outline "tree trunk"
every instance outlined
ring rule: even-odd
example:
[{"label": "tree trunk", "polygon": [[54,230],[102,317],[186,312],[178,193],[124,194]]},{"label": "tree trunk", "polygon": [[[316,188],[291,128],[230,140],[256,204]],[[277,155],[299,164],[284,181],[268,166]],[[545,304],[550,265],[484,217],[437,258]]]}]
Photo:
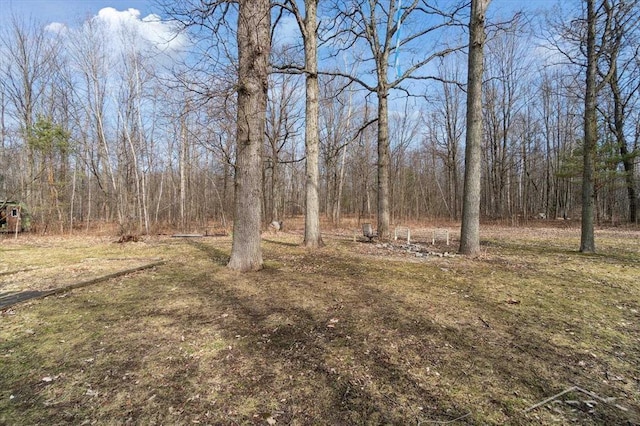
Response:
[{"label": "tree trunk", "polygon": [[636,188],[635,167],[635,163],[629,153],[626,144],[620,146],[620,151],[625,172],[625,180],[627,188],[629,207],[629,217],[628,219],[629,223],[636,223],[638,219],[638,197]]},{"label": "tree trunk", "polygon": [[482,94],[483,54],[485,38],[485,15],[490,0],[472,0],[471,5],[469,54],[468,59],[467,117],[467,124],[465,158],[465,167],[461,237],[459,252],[466,255],[477,255],[480,250],[479,226],[480,220],[482,124]]},{"label": "tree trunk", "polygon": [[178,161],[179,173],[179,191],[180,213],[180,228],[182,232],[187,232],[187,220],[186,218],[187,214],[186,210],[187,196],[187,143],[188,145],[187,134],[188,131],[187,126],[186,117],[188,113],[188,106],[186,106],[180,118],[180,137]]},{"label": "tree trunk", "polygon": [[620,85],[618,68],[616,62],[619,55],[620,41],[616,40],[616,44],[610,58],[610,66],[615,68],[615,72],[612,73],[609,84],[613,96],[614,108],[614,114],[613,131],[617,140],[619,151],[625,174],[625,181],[629,205],[629,210],[628,223],[635,223],[637,220],[637,197],[635,177],[635,158],[629,151],[625,131],[625,122],[626,118],[625,109],[625,104]]},{"label": "tree trunk", "polygon": [[390,211],[389,170],[390,161],[389,146],[388,103],[387,91],[378,91],[378,163],[377,167],[378,177],[378,204],[377,208],[378,218],[378,236],[382,239],[387,239],[389,236],[390,222]]},{"label": "tree trunk", "polygon": [[615,120],[616,136],[618,140],[619,148],[625,173],[625,183],[627,188],[627,192],[629,205],[629,210],[628,223],[636,223],[638,218],[638,200],[636,187],[635,166],[634,157],[629,151],[626,138],[624,132],[624,115],[617,103],[616,108],[616,116]]},{"label": "tree trunk", "polygon": [[237,91],[238,95],[237,108],[237,116],[235,194],[235,211],[232,250],[228,268],[241,271],[260,270],[263,265],[261,246],[261,221],[262,175],[261,152],[265,128],[268,81],[268,64],[270,49],[270,0],[240,0],[239,7],[237,37],[239,60]]},{"label": "tree trunk", "polygon": [[306,161],[306,206],[304,246],[311,248],[316,248],[323,245],[320,229],[319,197],[318,193],[319,173],[319,93],[317,63],[317,39],[316,35],[317,19],[317,0],[305,0],[306,14],[304,36],[305,59],[306,65],[306,114],[305,137]]},{"label": "tree trunk", "polygon": [[584,123],[583,173],[582,192],[582,208],[580,253],[595,253],[594,222],[594,202],[595,188],[594,179],[594,162],[597,139],[596,104],[597,99],[596,82],[597,62],[596,45],[596,17],[594,9],[594,0],[587,0],[587,60]]}]

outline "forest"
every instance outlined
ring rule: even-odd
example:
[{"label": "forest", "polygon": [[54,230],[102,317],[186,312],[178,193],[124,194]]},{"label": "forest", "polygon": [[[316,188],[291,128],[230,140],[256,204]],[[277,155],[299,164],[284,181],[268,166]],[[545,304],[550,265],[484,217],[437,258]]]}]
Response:
[{"label": "forest", "polygon": [[497,0],[155,0],[156,12],[143,17],[137,9],[105,8],[78,23],[40,22],[14,15],[0,30],[0,226],[11,232],[0,236],[0,424],[418,425],[435,424],[494,425],[640,425],[640,231],[638,227],[640,128],[640,2],[633,0],[575,0],[531,3]]},{"label": "forest", "polygon": [[[188,231],[213,223],[227,229],[234,220],[234,180],[236,172],[237,56],[234,6],[221,2],[209,11],[197,9],[198,1],[158,2],[158,14],[141,18],[132,11],[107,10],[72,27],[14,16],[0,36],[0,199],[21,201],[30,207],[34,232],[65,232],[116,223],[123,233],[151,233],[166,227]],[[460,221],[462,211],[466,124],[466,97],[469,7],[467,2],[318,1],[316,36],[299,32],[301,1],[272,1],[271,48],[265,130],[260,144],[262,223],[305,215],[305,160],[305,76],[303,46],[309,38],[317,39],[318,121],[318,207],[324,222],[338,226],[344,217],[370,220],[379,215],[380,191],[388,192],[389,224],[432,219]],[[498,9],[500,2],[488,6],[483,74],[480,215],[483,220],[518,226],[531,220],[580,220],[583,175],[587,12],[586,3],[578,0],[532,10]],[[597,142],[594,151],[594,216],[597,224],[637,223],[638,185],[640,58],[638,54],[639,5],[631,0],[595,1],[597,64]],[[386,138],[389,152],[381,179],[380,141]]]}]

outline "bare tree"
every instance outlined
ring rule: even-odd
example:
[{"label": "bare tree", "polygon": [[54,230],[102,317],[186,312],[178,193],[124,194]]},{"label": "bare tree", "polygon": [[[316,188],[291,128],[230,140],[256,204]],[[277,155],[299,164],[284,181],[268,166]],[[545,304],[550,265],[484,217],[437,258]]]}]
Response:
[{"label": "bare tree", "polygon": [[261,151],[264,136],[267,98],[269,61],[271,42],[270,36],[271,22],[269,0],[240,0],[237,25],[238,69],[238,77],[237,90],[238,98],[236,154],[237,159],[235,181],[236,186],[234,226],[232,252],[228,267],[233,270],[246,271],[261,269],[263,264],[261,246],[261,226],[262,170]]},{"label": "bare tree", "polygon": [[613,10],[610,47],[605,53],[604,58],[605,70],[612,70],[609,80],[609,84],[613,105],[613,114],[607,114],[606,117],[609,129],[616,139],[621,163],[624,169],[624,176],[629,206],[628,218],[629,222],[634,223],[638,220],[638,191],[635,174],[635,159],[638,155],[629,141],[627,124],[633,103],[638,101],[637,96],[640,90],[640,63],[637,56],[638,32],[637,27],[640,20],[640,11],[637,2],[629,2],[621,0],[612,2],[611,6]]},{"label": "bare tree", "polygon": [[389,121],[390,126],[391,164],[391,186],[390,184],[392,206],[391,211],[393,221],[407,219],[407,193],[412,183],[409,178],[410,170],[406,165],[409,152],[411,146],[417,138],[422,121],[420,112],[416,108],[416,104],[406,99],[403,111],[392,114]]},{"label": "bare tree", "polygon": [[465,158],[465,168],[463,198],[463,206],[461,232],[460,253],[467,255],[476,255],[480,249],[479,227],[480,209],[481,174],[482,117],[482,89],[484,45],[486,37],[485,32],[485,16],[490,0],[471,0],[471,7],[468,66],[467,103],[467,124]]},{"label": "bare tree", "polygon": [[[0,167],[2,171],[0,174],[0,195],[4,200],[8,199],[8,180],[9,178],[8,173],[10,169],[9,165],[10,163],[9,158],[11,157],[7,155],[8,135],[8,127],[6,123],[6,112],[7,108],[6,89],[4,79],[0,79]],[[4,73],[1,69],[0,73]]]},{"label": "bare tree", "polygon": [[81,30],[70,35],[70,54],[79,71],[79,82],[74,85],[75,95],[81,105],[77,110],[83,155],[83,161],[87,166],[87,172],[93,177],[100,194],[89,193],[85,216],[88,226],[93,214],[92,205],[92,197],[100,205],[106,220],[113,220],[111,212],[115,212],[118,224],[123,228],[126,218],[126,212],[124,202],[124,194],[118,181],[118,171],[114,159],[115,147],[109,133],[108,88],[110,70],[116,66],[105,44],[107,30],[97,21],[89,20],[83,26]]},{"label": "bare tree", "polygon": [[608,84],[615,71],[615,66],[610,67],[598,81],[598,63],[604,55],[612,40],[613,10],[609,0],[602,0],[596,10],[596,0],[586,0],[587,6],[585,21],[586,29],[586,60],[584,126],[583,167],[581,235],[580,252],[593,254],[596,250],[594,231],[594,209],[596,193],[595,188],[595,161],[598,139],[597,106],[598,93]]},{"label": "bare tree", "polygon": [[[461,166],[461,140],[464,133],[463,106],[464,94],[459,85],[448,83],[452,81],[459,81],[459,63],[455,62],[450,65],[445,60],[438,68],[442,80],[441,91],[432,104],[435,107],[427,122],[427,128],[430,133],[430,139],[434,144],[433,148],[442,160],[445,171],[446,183],[442,196],[451,219],[458,220],[460,212],[460,181],[459,177]],[[456,54],[454,61],[458,60]]]},{"label": "bare tree", "polygon": [[598,95],[609,83],[616,70],[615,64],[604,61],[615,39],[613,30],[614,26],[615,3],[609,0],[585,0],[586,8],[582,10],[583,15],[571,21],[570,25],[556,23],[555,27],[561,34],[563,42],[552,40],[555,49],[561,53],[572,64],[584,71],[584,89],[582,93],[584,102],[583,121],[584,136],[582,150],[582,180],[581,197],[582,203],[580,252],[591,253],[596,251],[594,231],[596,196],[596,158],[598,146]]},{"label": "bare tree", "polygon": [[[436,77],[425,75],[418,75],[419,71],[432,61],[462,48],[461,46],[448,46],[440,43],[432,46],[433,50],[425,56],[415,59],[405,70],[395,67],[395,73],[390,72],[391,58],[394,53],[398,54],[401,48],[409,49],[424,41],[427,35],[433,36],[437,32],[457,23],[457,14],[464,6],[456,4],[447,12],[439,9],[435,6],[416,0],[411,1],[407,6],[401,7],[400,1],[360,0],[335,4],[340,11],[340,19],[344,26],[343,30],[336,33],[335,39],[345,36],[353,40],[344,49],[350,48],[360,41],[364,41],[371,56],[362,62],[363,66],[373,65],[373,83],[369,83],[365,77],[343,73],[337,73],[350,79],[368,91],[376,94],[378,103],[377,123],[378,129],[377,143],[378,205],[378,235],[382,238],[388,238],[390,231],[390,155],[388,110],[390,91],[401,88],[401,84],[410,79],[431,79]],[[411,29],[403,35],[400,34],[401,25],[409,21],[412,25],[404,25]]]},{"label": "bare tree", "polygon": [[36,163],[35,153],[28,143],[31,138],[31,132],[35,123],[38,108],[42,108],[43,97],[54,66],[55,50],[46,36],[44,29],[38,27],[34,22],[24,23],[14,17],[0,42],[7,64],[1,69],[4,88],[4,92],[13,108],[14,117],[19,124],[20,137],[27,148],[28,162],[24,168],[26,172],[25,181],[25,194],[27,203],[37,210],[40,206],[36,201],[36,186],[39,179],[40,168]]},{"label": "bare tree", "polygon": [[322,81],[320,119],[321,137],[320,142],[324,189],[324,204],[327,217],[336,225],[340,224],[346,168],[346,161],[349,147],[353,141],[355,129],[353,90],[350,86],[348,90],[341,90],[348,83],[342,78],[329,78],[325,76]]},{"label": "bare tree", "polygon": [[594,159],[598,135],[597,126],[597,81],[596,83],[598,54],[596,50],[596,23],[595,0],[586,0],[587,6],[586,21],[587,25],[586,56],[587,62],[585,92],[584,129],[583,175],[582,198],[582,217],[580,251],[587,253],[595,253],[594,222],[594,201],[595,196],[594,185]]},{"label": "bare tree", "polygon": [[544,73],[538,88],[540,103],[541,122],[542,136],[545,142],[544,199],[543,206],[546,216],[552,218],[561,217],[567,220],[571,215],[572,174],[564,171],[565,161],[575,147],[577,137],[576,133],[580,126],[578,119],[579,99],[572,93],[571,84],[573,77],[564,70],[558,69]]},{"label": "bare tree", "polygon": [[284,181],[282,165],[291,162],[292,153],[295,158],[295,153],[285,151],[299,135],[302,125],[302,112],[299,107],[300,103],[299,95],[301,86],[299,76],[290,74],[272,74],[269,80],[270,86],[269,97],[267,103],[265,158],[264,199],[265,217],[268,223],[284,219],[285,207]]},{"label": "bare tree", "polygon": [[315,248],[323,245],[320,228],[320,212],[318,188],[319,184],[319,97],[317,47],[317,12],[318,0],[305,0],[305,16],[302,22],[298,19],[303,37],[305,54],[306,80],[306,114],[305,141],[306,163],[306,206],[304,243],[306,247]]},{"label": "bare tree", "polygon": [[304,52],[304,66],[294,66],[290,64],[281,65],[280,68],[286,69],[290,72],[304,73],[306,78],[305,123],[305,222],[304,245],[310,248],[316,248],[323,245],[320,228],[319,166],[319,96],[318,73],[318,29],[317,12],[319,0],[304,0],[304,8],[300,7],[299,2],[292,0],[285,0],[274,3],[292,14],[297,24],[302,36]]},{"label": "bare tree", "polygon": [[486,157],[486,170],[485,179],[488,184],[486,188],[490,202],[488,209],[495,217],[503,217],[513,213],[514,203],[512,196],[518,150],[514,126],[517,116],[525,105],[524,98],[527,82],[527,71],[531,69],[531,59],[521,42],[522,29],[515,26],[508,31],[501,31],[489,40],[486,47],[486,60],[483,109],[485,115],[486,147],[483,151]]}]

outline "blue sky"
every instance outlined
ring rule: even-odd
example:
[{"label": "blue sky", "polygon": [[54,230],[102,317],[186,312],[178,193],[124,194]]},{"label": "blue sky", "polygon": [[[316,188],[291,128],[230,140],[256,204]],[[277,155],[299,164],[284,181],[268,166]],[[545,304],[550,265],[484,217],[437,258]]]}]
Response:
[{"label": "blue sky", "polygon": [[[5,22],[14,13],[22,17],[31,17],[42,23],[59,22],[72,26],[78,22],[95,15],[104,7],[112,7],[120,11],[132,8],[139,10],[142,17],[146,16],[151,13],[158,13],[158,8],[153,0],[0,0],[0,21]],[[493,0],[490,6],[490,11],[500,14],[504,11],[508,13],[517,9],[529,10],[539,8],[547,8],[558,3],[558,0]]]},{"label": "blue sky", "polygon": [[[156,20],[144,20],[148,15],[161,13],[156,0],[0,0],[0,34],[14,14],[21,20],[31,18],[37,23],[44,26],[55,22],[72,29],[80,27],[83,22],[98,15],[102,9],[100,18],[114,28],[118,27],[124,23],[133,27],[147,41],[155,42],[162,41],[163,49],[170,55],[174,52],[182,52],[187,44],[186,40],[174,36],[171,26]],[[561,2],[567,8],[571,4],[579,4],[581,0],[492,0],[489,10],[489,15],[500,20],[508,19],[516,11],[521,10],[533,18],[537,9],[550,9]],[[291,20],[281,26],[278,41],[288,38],[297,38],[298,31],[295,27],[295,22]],[[112,48],[117,48],[118,37],[110,38]],[[401,52],[400,62],[411,61],[404,52]],[[126,12],[130,9],[135,9],[136,13]],[[49,30],[55,30],[61,26],[53,27]]]},{"label": "blue sky", "polygon": [[44,24],[52,22],[58,22],[73,26],[77,23],[97,14],[103,8],[108,7],[112,7],[118,10],[125,10],[129,8],[133,8],[138,9],[143,17],[151,13],[157,8],[154,4],[153,0],[0,0],[0,13],[1,21],[4,22],[11,17],[12,14],[25,18],[31,17],[37,21]]},{"label": "blue sky", "polygon": [[[157,0],[0,0],[0,28],[6,27],[13,15],[17,16],[20,20],[32,18],[35,24],[45,25],[53,23],[60,23],[69,28],[77,28],[89,18],[97,16],[102,9],[101,19],[110,23],[114,27],[118,26],[123,22],[127,22],[135,27],[148,40],[153,42],[161,40],[167,44],[168,48],[178,48],[186,46],[181,40],[173,40],[173,46],[168,46],[167,40],[172,40],[172,33],[171,26],[153,19],[145,20],[150,14],[158,14],[162,15]],[[549,9],[561,2],[566,6],[573,2],[578,3],[582,0],[492,0],[489,10],[489,16],[499,21],[510,18],[514,12],[520,10],[532,17],[536,9]],[[298,33],[294,19],[285,19],[281,23],[277,40],[281,42],[290,39],[297,39]],[[134,13],[126,12],[130,9],[134,9]],[[111,8],[107,12],[105,8]]]},{"label": "blue sky", "polygon": [[14,15],[20,22],[31,19],[36,26],[42,26],[51,31],[62,33],[69,29],[77,29],[90,18],[97,19],[105,24],[113,36],[108,36],[111,48],[117,50],[122,43],[122,35],[121,31],[124,27],[129,31],[134,31],[138,35],[137,42],[144,44],[150,44],[164,52],[173,52],[181,50],[187,43],[185,37],[176,37],[172,25],[160,21],[157,17],[158,6],[154,0],[0,0],[0,28],[6,27]]}]

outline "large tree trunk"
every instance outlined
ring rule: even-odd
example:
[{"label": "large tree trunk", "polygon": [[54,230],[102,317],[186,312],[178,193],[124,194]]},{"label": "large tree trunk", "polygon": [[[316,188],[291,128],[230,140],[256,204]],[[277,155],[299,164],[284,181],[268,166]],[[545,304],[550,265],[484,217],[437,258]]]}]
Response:
[{"label": "large tree trunk", "polygon": [[235,209],[232,252],[228,267],[234,270],[242,271],[259,270],[263,265],[261,246],[261,222],[262,174],[261,151],[265,129],[268,78],[268,64],[270,49],[270,0],[240,0],[239,6],[237,37],[239,59],[238,80],[238,100],[236,148],[235,201]]},{"label": "large tree trunk", "polygon": [[378,236],[383,239],[389,238],[390,231],[390,204],[389,175],[390,158],[389,147],[388,103],[388,94],[386,91],[378,92],[378,163],[377,167],[378,177],[378,204],[377,208],[378,216]]},{"label": "large tree trunk", "polygon": [[305,137],[306,159],[306,206],[304,243],[306,247],[315,248],[323,245],[320,229],[319,197],[318,193],[319,171],[319,93],[317,63],[317,39],[316,35],[317,19],[317,0],[305,0],[306,13],[304,39],[306,70],[306,116]]},{"label": "large tree trunk", "polygon": [[596,80],[597,65],[596,42],[596,17],[594,9],[594,0],[587,0],[587,60],[584,123],[583,176],[582,189],[582,208],[580,253],[595,253],[594,222],[595,187],[594,180],[594,162],[597,138],[597,118],[596,103],[597,99]]},{"label": "large tree trunk", "polygon": [[467,255],[476,255],[480,250],[479,226],[480,218],[481,174],[482,120],[482,92],[483,56],[485,37],[485,15],[490,0],[472,0],[471,5],[469,54],[468,59],[467,120],[466,144],[465,153],[465,168],[461,233],[460,253]]}]

